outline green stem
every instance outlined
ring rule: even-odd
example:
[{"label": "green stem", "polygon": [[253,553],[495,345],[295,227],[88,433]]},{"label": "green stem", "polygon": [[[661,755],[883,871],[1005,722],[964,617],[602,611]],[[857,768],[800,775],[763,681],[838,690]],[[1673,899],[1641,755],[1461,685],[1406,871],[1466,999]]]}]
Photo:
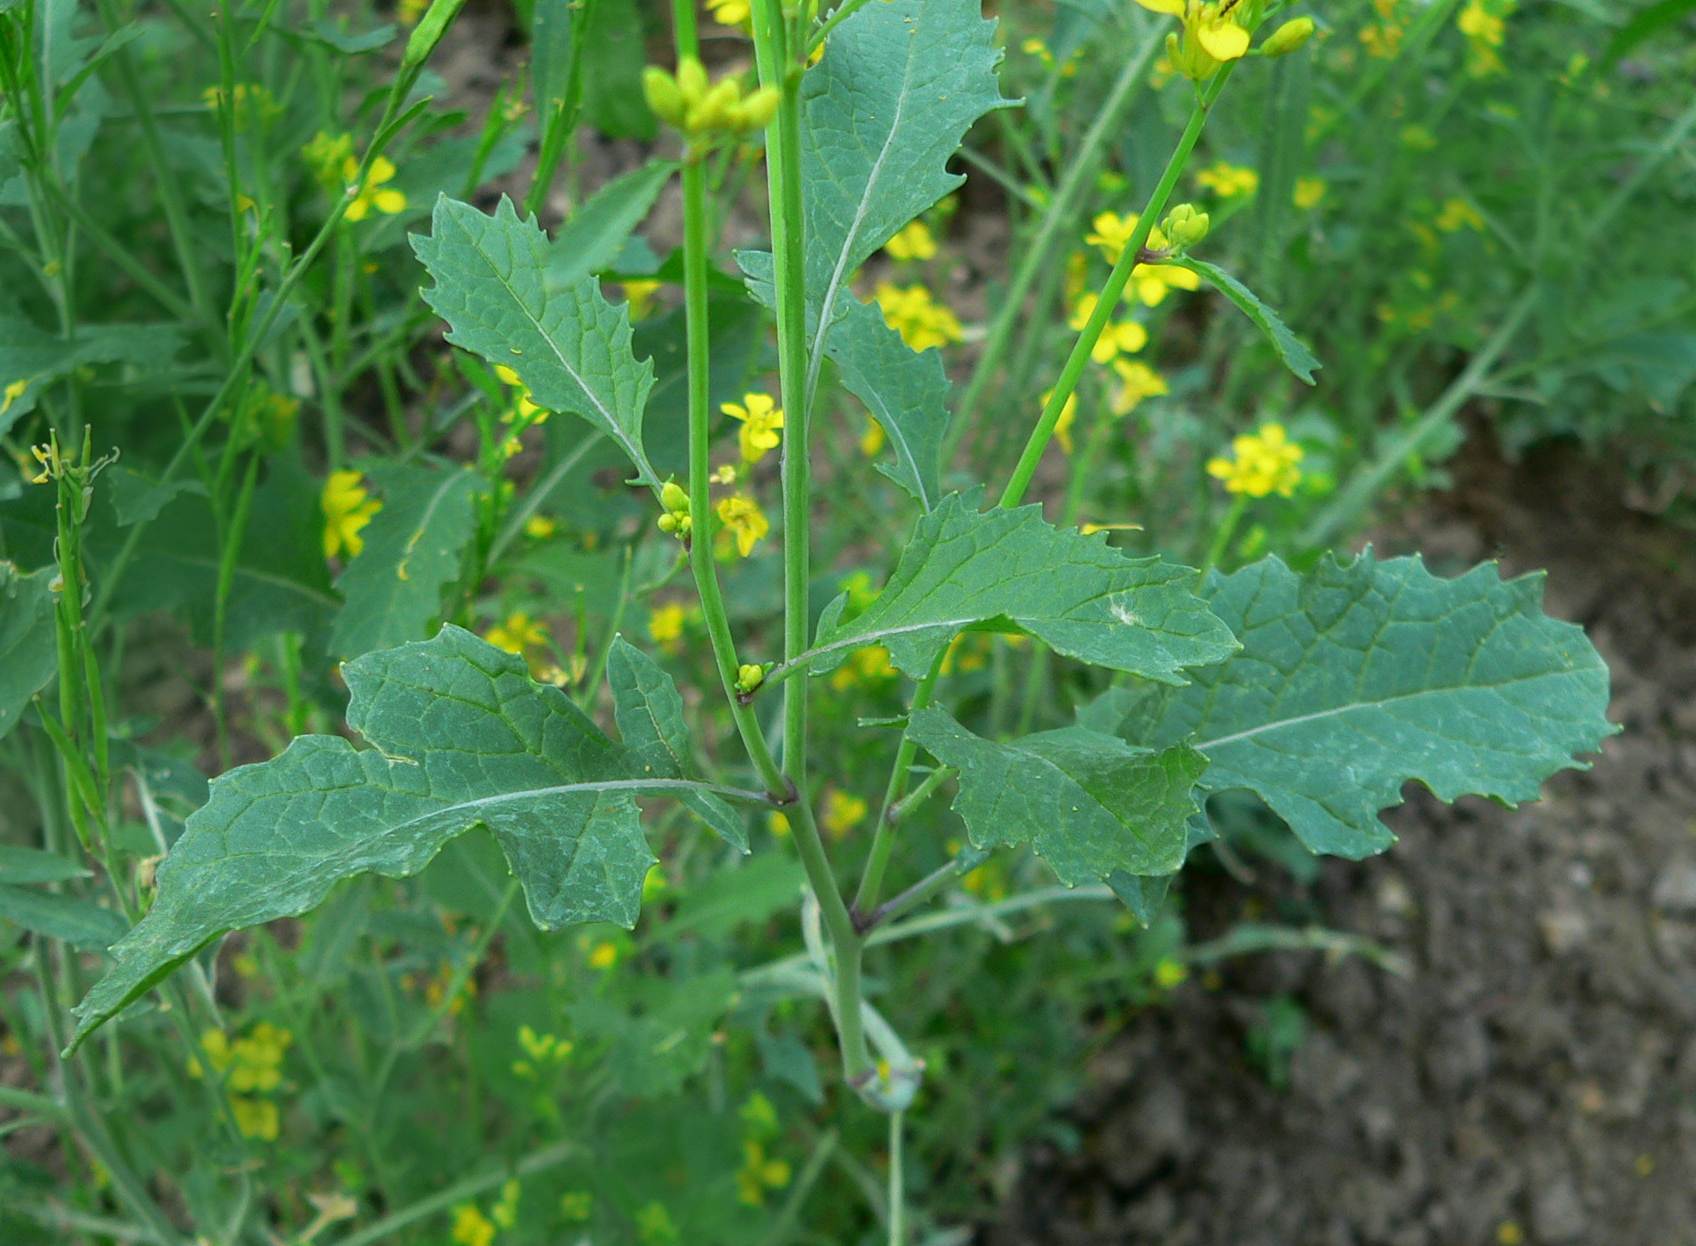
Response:
[{"label": "green stem", "polygon": [[1049,269],[1055,249],[1072,220],[1078,201],[1094,180],[1095,170],[1110,138],[1118,134],[1137,85],[1165,40],[1162,28],[1125,63],[1074,156],[1069,169],[1046,212],[1036,234],[1028,246],[1002,299],[967,387],[960,400],[944,444],[942,463],[950,462],[979,402],[996,374],[1016,328],[1027,313],[1026,299],[1037,278]]},{"label": "green stem", "polygon": [[1205,583],[1207,576],[1220,562],[1246,510],[1248,495],[1239,493],[1234,496],[1228,512],[1220,523],[1198,574],[1198,584]]},{"label": "green stem", "polygon": [[[872,845],[853,904],[853,911],[863,919],[877,904],[882,882],[893,848],[897,819],[891,815],[904,796],[912,764],[916,756],[917,744],[904,733],[888,780]],[[946,649],[934,662],[916,688],[908,715],[930,706],[933,699],[946,655]]]},{"label": "green stem", "polygon": [[903,1156],[903,1137],[904,1111],[896,1111],[890,1114],[889,1125],[888,1225],[888,1246],[905,1246],[907,1235],[905,1220]]},{"label": "green stem", "polygon": [[1176,146],[1160,178],[1140,214],[1137,225],[1103,287],[1092,315],[1079,335],[998,504],[1004,508],[1018,505],[1029,487],[1063,409],[1075,391],[1097,341],[1115,312],[1146,243],[1200,136],[1213,106],[1237,62],[1226,62],[1202,90]]}]

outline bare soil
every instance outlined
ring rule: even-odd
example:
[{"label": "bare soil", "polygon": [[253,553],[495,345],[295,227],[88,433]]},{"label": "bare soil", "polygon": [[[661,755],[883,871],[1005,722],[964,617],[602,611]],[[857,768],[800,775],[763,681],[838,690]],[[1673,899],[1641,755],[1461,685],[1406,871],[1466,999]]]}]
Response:
[{"label": "bare soil", "polygon": [[[1386,817],[1402,841],[1383,858],[1362,863],[1327,862],[1311,888],[1258,865],[1251,886],[1221,875],[1192,884],[1185,905],[1199,938],[1224,929],[1245,910],[1302,914],[1378,941],[1408,961],[1408,977],[1312,954],[1274,953],[1232,962],[1212,983],[1191,982],[1105,1049],[1071,1115],[1083,1142],[1072,1152],[1036,1150],[999,1224],[980,1234],[985,1246],[1124,1246],[1457,1246],[1469,1243],[1682,1246],[1696,1242],[1696,565],[1690,536],[1626,509],[1624,486],[1575,453],[1548,451],[1516,466],[1476,449],[1457,468],[1457,487],[1377,543],[1385,553],[1422,549],[1438,572],[1498,556],[1509,573],[1547,568],[1550,612],[1585,624],[1613,672],[1612,718],[1624,726],[1591,771],[1557,775],[1541,803],[1513,811],[1471,799],[1449,809],[1410,785],[1408,803]],[[1292,996],[1307,1017],[1284,1089],[1275,1089],[1246,1053],[1268,1000]]]}]

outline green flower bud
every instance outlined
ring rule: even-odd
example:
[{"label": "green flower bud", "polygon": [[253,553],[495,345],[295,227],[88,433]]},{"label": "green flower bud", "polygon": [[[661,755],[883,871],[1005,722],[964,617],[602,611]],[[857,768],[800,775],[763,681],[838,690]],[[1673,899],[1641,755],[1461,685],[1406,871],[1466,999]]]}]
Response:
[{"label": "green flower bud", "polygon": [[676,80],[686,105],[693,105],[702,99],[708,91],[708,78],[705,70],[697,58],[685,57],[679,63],[676,76]]},{"label": "green flower bud", "polygon": [[728,78],[720,81],[689,107],[683,127],[687,133],[696,135],[724,129],[730,125],[732,113],[738,102],[739,91],[734,80]]},{"label": "green flower bud", "polygon": [[776,114],[780,103],[780,93],[771,87],[762,87],[745,98],[737,109],[738,128],[747,131],[762,129],[769,125]]},{"label": "green flower bud", "polygon": [[756,690],[763,682],[765,675],[765,668],[759,664],[743,664],[738,667],[737,689],[744,693],[750,693]]},{"label": "green flower bud", "polygon": [[649,66],[643,70],[642,80],[644,96],[651,111],[664,122],[676,126],[682,124],[685,108],[683,92],[676,80],[661,67]]},{"label": "green flower bud", "polygon": [[675,514],[688,514],[690,509],[690,502],[688,492],[674,481],[668,480],[662,486],[660,498],[662,506],[667,512]]},{"label": "green flower bud", "polygon": [[1179,248],[1187,248],[1201,242],[1208,233],[1210,225],[1209,214],[1197,211],[1193,204],[1185,203],[1173,208],[1162,224],[1162,230],[1173,245]]},{"label": "green flower bud", "polygon": [[659,517],[657,522],[660,530],[669,533],[675,533],[678,528],[678,517],[672,513],[666,512]]},{"label": "green flower bud", "polygon": [[1272,57],[1286,55],[1297,50],[1309,40],[1315,30],[1315,22],[1311,17],[1303,16],[1284,23],[1263,42],[1260,49],[1262,55]]}]

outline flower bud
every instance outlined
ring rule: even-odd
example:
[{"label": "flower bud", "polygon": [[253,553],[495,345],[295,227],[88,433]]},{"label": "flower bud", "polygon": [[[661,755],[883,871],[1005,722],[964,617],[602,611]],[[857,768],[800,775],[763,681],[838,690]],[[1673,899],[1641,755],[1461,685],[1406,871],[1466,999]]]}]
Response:
[{"label": "flower bud", "polygon": [[1284,23],[1263,42],[1260,49],[1262,55],[1270,57],[1282,56],[1296,51],[1309,40],[1315,30],[1315,23],[1312,17],[1303,16]]},{"label": "flower bud", "polygon": [[1187,248],[1201,242],[1208,233],[1210,222],[1209,214],[1198,212],[1191,203],[1183,203],[1173,208],[1162,224],[1162,231],[1174,247]]},{"label": "flower bud", "polygon": [[685,109],[683,93],[676,79],[659,66],[648,66],[643,71],[642,80],[644,95],[649,108],[659,119],[674,126],[681,124]]},{"label": "flower bud", "polygon": [[686,57],[679,61],[676,80],[685,104],[692,105],[701,100],[708,90],[708,78],[705,70],[700,61],[693,57]]},{"label": "flower bud", "polygon": [[657,522],[660,530],[669,533],[676,533],[678,526],[678,517],[667,511],[659,517]]},{"label": "flower bud", "polygon": [[688,514],[690,507],[688,492],[674,481],[668,480],[662,486],[660,497],[661,505],[667,512]]},{"label": "flower bud", "polygon": [[740,129],[751,131],[765,128],[776,115],[780,101],[780,93],[772,87],[761,87],[745,98],[739,107],[738,125]]},{"label": "flower bud", "polygon": [[743,664],[738,667],[737,689],[744,693],[750,693],[756,690],[763,682],[765,675],[765,668],[759,664]]},{"label": "flower bud", "polygon": [[688,108],[683,127],[686,132],[692,134],[702,134],[726,128],[731,122],[731,110],[737,106],[739,92],[735,80],[727,78],[716,84]]}]

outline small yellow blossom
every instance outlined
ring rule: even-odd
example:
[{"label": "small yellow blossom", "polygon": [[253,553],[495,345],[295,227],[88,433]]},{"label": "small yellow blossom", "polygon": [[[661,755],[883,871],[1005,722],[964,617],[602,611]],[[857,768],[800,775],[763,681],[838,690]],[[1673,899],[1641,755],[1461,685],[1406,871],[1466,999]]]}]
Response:
[{"label": "small yellow blossom", "polygon": [[503,384],[517,391],[516,415],[525,425],[538,424],[546,421],[550,413],[533,401],[530,390],[522,381],[516,371],[504,364],[495,365],[494,371]]},{"label": "small yellow blossom", "polygon": [[647,627],[650,637],[665,653],[674,655],[681,651],[683,634],[689,612],[681,605],[674,602],[655,607],[650,613]]},{"label": "small yellow blossom", "polygon": [[883,281],[875,289],[874,298],[889,325],[898,331],[909,347],[917,352],[962,340],[963,332],[958,320],[950,309],[935,300],[928,287],[922,284],[914,284],[903,287]]},{"label": "small yellow blossom", "polygon": [[[1152,308],[1162,302],[1169,289],[1197,290],[1200,284],[1200,278],[1190,270],[1172,265],[1140,263],[1132,269],[1131,284],[1144,305]],[[1116,264],[1134,236],[1140,217],[1135,213],[1124,215],[1104,211],[1093,218],[1091,231],[1085,238],[1086,243],[1097,247],[1109,262]],[[1151,250],[1166,250],[1170,243],[1156,226],[1150,232],[1146,245]]]},{"label": "small yellow blossom", "polygon": [[1221,161],[1197,173],[1197,182],[1223,199],[1228,199],[1255,194],[1259,184],[1259,176],[1255,170]]},{"label": "small yellow blossom", "polygon": [[1239,59],[1248,52],[1250,33],[1236,22],[1236,14],[1248,6],[1235,0],[1137,0],[1144,8],[1178,18],[1182,24],[1182,37],[1175,33],[1167,35],[1166,57],[1179,73],[1198,81],[1211,77],[1224,62]]},{"label": "small yellow blossom", "polygon": [[729,402],[722,404],[721,411],[742,423],[738,431],[740,452],[744,462],[750,464],[757,462],[768,452],[780,444],[780,430],[784,423],[784,414],[770,395],[762,393],[747,393],[741,403]]},{"label": "small yellow blossom", "polygon": [[869,810],[868,802],[863,798],[834,787],[826,796],[820,821],[824,828],[833,838],[840,839],[846,836],[864,820]]},{"label": "small yellow blossom", "polygon": [[756,502],[745,495],[737,494],[720,500],[716,506],[716,512],[726,532],[733,536],[738,554],[744,558],[750,556],[757,542],[766,536],[769,531],[769,523]]},{"label": "small yellow blossom", "polygon": [[873,417],[868,416],[865,430],[860,437],[858,445],[861,454],[866,457],[875,457],[883,448],[886,438],[882,425]]},{"label": "small yellow blossom", "polygon": [[524,532],[526,536],[534,540],[544,540],[555,535],[558,529],[557,523],[550,517],[539,514],[534,514],[525,521]]},{"label": "small yellow blossom", "polygon": [[[1128,320],[1109,321],[1092,349],[1091,359],[1098,364],[1109,364],[1121,353],[1134,353],[1143,349],[1148,340],[1147,330],[1140,322]],[[1077,300],[1069,324],[1073,330],[1081,332],[1097,309],[1098,295],[1088,292]]]},{"label": "small yellow blossom", "polygon": [[729,485],[734,484],[737,478],[737,470],[735,466],[727,463],[721,465],[710,474],[709,479],[711,483],[722,485]]},{"label": "small yellow blossom", "polygon": [[750,0],[707,0],[707,7],[715,21],[725,26],[741,26],[749,21],[751,12]]},{"label": "small yellow blossom", "polygon": [[1468,40],[1469,57],[1467,71],[1470,76],[1482,77],[1504,72],[1505,68],[1498,51],[1504,40],[1506,15],[1512,12],[1512,0],[1471,0],[1456,17],[1456,24]]},{"label": "small yellow blossom", "polygon": [[855,687],[870,687],[886,681],[896,675],[888,650],[880,646],[868,646],[853,651],[845,663],[831,675],[831,685],[834,690],[843,691]]},{"label": "small yellow blossom", "polygon": [[451,1240],[459,1246],[491,1246],[497,1231],[496,1226],[473,1204],[467,1203],[456,1206],[453,1210],[453,1225],[451,1231]]},{"label": "small yellow blossom", "polygon": [[657,280],[628,280],[623,283],[623,291],[628,304],[630,318],[633,322],[643,319],[651,313],[654,297],[663,284]]},{"label": "small yellow blossom", "polygon": [[885,245],[884,249],[893,258],[900,261],[929,260],[935,256],[938,248],[933,235],[923,221],[914,220],[895,234]]},{"label": "small yellow blossom", "polygon": [[[387,157],[379,156],[372,161],[364,182],[354,194],[344,214],[347,221],[358,222],[366,218],[373,209],[382,214],[393,215],[402,211],[409,205],[406,195],[397,189],[384,187],[395,175],[396,167]],[[342,170],[343,180],[350,183],[358,175],[359,161],[350,155],[344,159]]]},{"label": "small yellow blossom", "polygon": [[1187,966],[1181,961],[1169,957],[1159,960],[1154,971],[1154,981],[1156,986],[1163,990],[1172,990],[1187,980],[1189,973]]},{"label": "small yellow blossom", "polygon": [[607,970],[614,966],[620,957],[617,946],[609,941],[603,941],[594,945],[589,952],[588,962],[591,967],[598,970]]},{"label": "small yellow blossom", "polygon": [[371,498],[358,471],[344,470],[331,473],[324,486],[321,496],[321,506],[325,519],[323,546],[326,558],[333,558],[345,551],[347,558],[357,557],[363,549],[362,531],[381,509],[382,503]]},{"label": "small yellow blossom", "polygon": [[763,1206],[768,1189],[780,1189],[788,1185],[791,1178],[791,1166],[786,1161],[767,1158],[762,1142],[747,1138],[743,1143],[744,1163],[736,1177],[740,1200],[748,1206]]},{"label": "small yellow blossom", "polygon": [[1463,228],[1481,232],[1484,228],[1484,221],[1476,209],[1467,201],[1458,197],[1451,197],[1445,201],[1434,221],[1436,228],[1444,232],[1457,232]]},{"label": "small yellow blossom", "polygon": [[30,382],[26,377],[9,382],[0,393],[0,416],[4,415],[25,392]]},{"label": "small yellow blossom", "polygon": [[791,832],[791,825],[788,816],[780,811],[774,811],[767,815],[767,828],[774,836],[781,837],[788,836]]},{"label": "small yellow blossom", "polygon": [[1110,410],[1116,416],[1126,415],[1133,411],[1144,399],[1169,394],[1169,388],[1163,376],[1147,364],[1136,360],[1117,359],[1112,366],[1120,383],[1110,399]]},{"label": "small yellow blossom", "polygon": [[1327,183],[1322,179],[1315,177],[1301,177],[1296,180],[1292,193],[1292,201],[1297,208],[1307,210],[1314,208],[1322,201],[1327,191]]},{"label": "small yellow blossom", "polygon": [[[1075,421],[1077,406],[1077,396],[1075,391],[1067,397],[1052,431],[1059,442],[1063,451],[1069,455],[1073,453],[1074,447],[1071,430]],[[1043,409],[1046,410],[1054,391],[1048,390],[1043,393],[1041,401]]]},{"label": "small yellow blossom", "polygon": [[397,15],[402,24],[411,27],[417,23],[429,6],[430,0],[399,0],[397,8]]},{"label": "small yellow blossom", "polygon": [[1275,492],[1284,497],[1291,497],[1301,478],[1299,463],[1303,457],[1303,450],[1299,445],[1288,440],[1284,427],[1278,423],[1266,423],[1256,433],[1240,435],[1232,440],[1232,457],[1216,457],[1207,463],[1207,473],[1223,481],[1228,492],[1260,498]]},{"label": "small yellow blossom", "polygon": [[231,1096],[230,1106],[238,1129],[243,1136],[268,1141],[275,1141],[279,1135],[280,1113],[276,1103],[268,1099],[259,1099]]},{"label": "small yellow blossom", "polygon": [[548,638],[547,628],[540,621],[533,619],[527,611],[513,611],[502,622],[491,627],[483,637],[490,644],[511,653],[522,655],[528,649],[546,645]]}]

